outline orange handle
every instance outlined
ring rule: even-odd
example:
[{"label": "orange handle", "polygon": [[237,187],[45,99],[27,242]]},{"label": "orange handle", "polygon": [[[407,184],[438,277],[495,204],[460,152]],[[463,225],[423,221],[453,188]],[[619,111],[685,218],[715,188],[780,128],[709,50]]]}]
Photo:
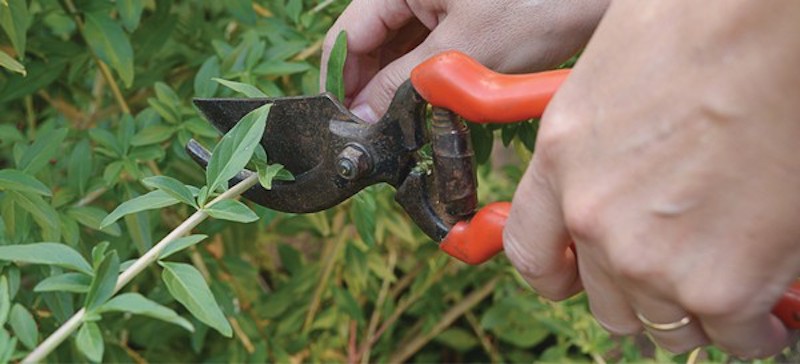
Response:
[{"label": "orange handle", "polygon": [[[508,123],[541,116],[552,96],[568,74],[569,70],[559,70],[526,75],[502,75],[489,70],[465,54],[454,51],[448,51],[423,62],[412,71],[411,80],[418,93],[432,105],[448,109],[470,121],[484,123]],[[471,220],[458,222],[440,244],[440,248],[448,254],[466,263],[474,265],[483,263],[503,250],[502,232],[512,205],[507,202],[496,202],[483,207]],[[773,313],[790,329],[800,329],[800,280],[794,282],[773,309]]]},{"label": "orange handle", "polygon": [[465,54],[457,51],[447,51],[431,58],[417,66],[411,73],[411,82],[418,93],[431,105],[448,109],[470,121],[480,123],[511,123],[541,116],[553,95],[569,74],[569,70],[563,69],[530,74],[512,75],[500,74],[490,70]]},{"label": "orange handle", "polygon": [[502,232],[511,208],[511,202],[494,202],[480,209],[470,221],[461,221],[454,225],[440,244],[440,248],[448,254],[462,261],[472,265],[480,264],[488,260],[503,250]]}]

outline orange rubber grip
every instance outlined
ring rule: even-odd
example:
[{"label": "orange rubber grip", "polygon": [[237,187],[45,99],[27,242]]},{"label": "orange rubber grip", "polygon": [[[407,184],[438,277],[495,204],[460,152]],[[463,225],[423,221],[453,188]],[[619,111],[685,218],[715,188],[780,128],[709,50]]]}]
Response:
[{"label": "orange rubber grip", "polygon": [[569,74],[569,69],[563,69],[530,74],[510,75],[497,73],[485,67],[465,54],[457,51],[447,51],[431,58],[415,67],[411,74],[411,81],[416,91],[429,103],[433,106],[449,109],[469,121],[480,123],[511,123],[541,116],[553,95]]},{"label": "orange rubber grip", "polygon": [[511,208],[511,202],[496,202],[488,205],[479,210],[471,220],[458,222],[445,237],[440,244],[440,248],[448,254],[468,264],[475,265],[485,262],[503,250],[502,232]]}]

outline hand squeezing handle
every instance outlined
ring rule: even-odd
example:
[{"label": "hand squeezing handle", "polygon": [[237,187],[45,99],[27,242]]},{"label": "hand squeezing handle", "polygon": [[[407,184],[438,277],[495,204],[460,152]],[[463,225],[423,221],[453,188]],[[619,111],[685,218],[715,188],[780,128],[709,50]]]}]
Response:
[{"label": "hand squeezing handle", "polygon": [[[482,123],[509,123],[541,116],[553,95],[569,74],[569,70],[559,70],[523,75],[504,75],[493,72],[465,54],[454,51],[448,51],[423,62],[412,71],[411,80],[416,91],[433,106],[448,109],[470,121]],[[496,202],[487,205],[477,212],[471,220],[458,222],[450,231],[440,245],[441,249],[450,255],[469,264],[481,264],[503,250],[502,234],[511,206],[509,202]],[[773,309],[773,313],[790,329],[800,329],[800,280],[794,282]]]},{"label": "hand squeezing handle", "polygon": [[[448,51],[433,57],[418,65],[411,73],[411,81],[416,91],[432,106],[447,109],[472,122],[487,123],[511,123],[541,116],[553,95],[569,74],[569,70],[557,70],[531,74],[511,75],[500,74],[490,70],[465,54],[457,51]],[[502,251],[502,230],[510,209],[510,202],[496,202],[483,207],[471,220],[458,222],[440,244],[440,248],[450,255],[469,264],[481,264]]]}]

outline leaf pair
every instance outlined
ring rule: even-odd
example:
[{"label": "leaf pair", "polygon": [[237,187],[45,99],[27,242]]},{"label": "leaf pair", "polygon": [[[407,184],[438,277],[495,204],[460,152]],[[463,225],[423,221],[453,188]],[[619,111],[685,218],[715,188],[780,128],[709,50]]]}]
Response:
[{"label": "leaf pair", "polygon": [[[145,297],[138,293],[125,293],[113,298],[98,308],[97,314],[113,312],[129,313],[139,315],[146,316],[177,325],[191,332],[194,332],[194,326],[187,320],[179,315],[173,310],[157,303]],[[77,334],[75,341],[78,348],[86,357],[95,362],[102,361],[104,350],[104,341],[102,333],[99,326],[95,322],[89,321],[83,323]]]}]

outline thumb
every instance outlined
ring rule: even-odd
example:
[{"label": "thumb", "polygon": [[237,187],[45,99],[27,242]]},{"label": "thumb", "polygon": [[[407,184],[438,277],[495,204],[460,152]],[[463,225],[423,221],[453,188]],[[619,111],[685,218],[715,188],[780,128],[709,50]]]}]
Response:
[{"label": "thumb", "polygon": [[351,109],[354,114],[363,120],[370,123],[377,122],[382,115],[386,112],[394,96],[395,92],[402,83],[409,79],[412,69],[443,49],[432,46],[431,35],[424,41],[411,51],[388,64],[375,75],[353,99]]},{"label": "thumb", "polygon": [[512,264],[537,292],[548,299],[561,300],[569,297],[580,291],[582,287],[578,274],[576,254],[570,247],[572,243],[566,228],[557,197],[552,191],[547,181],[542,175],[539,167],[540,161],[534,153],[534,158],[522,179],[513,199],[511,211],[504,232],[504,250]]}]

